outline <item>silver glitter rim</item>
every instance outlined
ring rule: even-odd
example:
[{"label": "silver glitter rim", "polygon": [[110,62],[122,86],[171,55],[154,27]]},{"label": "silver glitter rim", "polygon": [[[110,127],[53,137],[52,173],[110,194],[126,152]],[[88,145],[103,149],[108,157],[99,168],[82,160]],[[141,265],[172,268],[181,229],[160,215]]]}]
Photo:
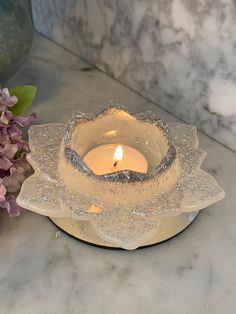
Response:
[{"label": "silver glitter rim", "polygon": [[[133,114],[126,109],[119,105],[112,105],[97,114],[92,115],[79,112],[75,112],[72,118],[66,126],[64,138],[64,156],[71,164],[76,170],[87,176],[91,176],[96,180],[102,181],[121,182],[134,182],[148,180],[154,177],[158,176],[169,169],[174,162],[176,158],[176,150],[172,143],[172,138],[171,134],[167,125],[161,118],[157,117],[150,112],[135,114]],[[71,146],[72,135],[74,130],[77,125],[88,122],[89,121],[93,121],[103,116],[117,111],[123,111],[133,117],[137,120],[142,122],[151,124],[157,127],[161,130],[167,141],[169,148],[165,156],[162,160],[153,171],[148,174],[138,172],[131,170],[123,170],[115,172],[105,174],[101,175],[97,175],[90,169],[77,152],[72,149]]]}]

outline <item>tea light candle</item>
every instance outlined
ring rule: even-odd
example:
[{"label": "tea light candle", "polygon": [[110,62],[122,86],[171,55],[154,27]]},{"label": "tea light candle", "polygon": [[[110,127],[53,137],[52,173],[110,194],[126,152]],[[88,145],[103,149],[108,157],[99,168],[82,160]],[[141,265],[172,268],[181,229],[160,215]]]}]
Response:
[{"label": "tea light candle", "polygon": [[102,145],[95,148],[88,152],[83,159],[83,160],[90,168],[95,174],[100,175],[114,172],[124,170],[131,170],[142,173],[146,173],[148,169],[148,164],[146,159],[142,153],[138,150],[130,146],[126,145],[106,144],[107,145]]}]

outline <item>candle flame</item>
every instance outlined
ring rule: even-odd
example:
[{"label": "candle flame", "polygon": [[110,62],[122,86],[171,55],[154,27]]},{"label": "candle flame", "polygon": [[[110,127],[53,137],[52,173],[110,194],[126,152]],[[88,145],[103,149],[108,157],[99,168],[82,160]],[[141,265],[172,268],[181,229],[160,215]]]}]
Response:
[{"label": "candle flame", "polygon": [[121,145],[118,145],[115,150],[114,157],[113,155],[114,166],[115,166],[117,165],[118,161],[122,160],[123,156],[123,149]]}]

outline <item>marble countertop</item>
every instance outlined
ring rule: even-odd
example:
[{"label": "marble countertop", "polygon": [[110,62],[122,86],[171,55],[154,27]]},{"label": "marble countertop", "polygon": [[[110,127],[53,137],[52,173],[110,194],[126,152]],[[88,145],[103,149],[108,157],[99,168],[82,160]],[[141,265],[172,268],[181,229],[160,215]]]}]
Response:
[{"label": "marble countertop", "polygon": [[[236,303],[236,192],[236,154],[203,134],[199,133],[200,147],[209,152],[203,167],[215,176],[219,183],[226,192],[226,199],[202,211],[191,227],[177,237],[158,246],[136,251],[113,251],[96,248],[81,243],[62,233],[56,238],[57,228],[46,218],[30,212],[26,212],[16,219],[9,219],[5,213],[1,211],[0,228],[0,313],[33,314],[75,313],[84,314],[118,314],[122,313],[137,314],[151,313],[172,314],[176,313],[187,314],[210,313],[214,314],[235,313]],[[115,100],[134,112],[152,110],[168,122],[179,121],[174,117],[116,81],[110,78],[59,46],[36,34],[32,51],[24,66],[10,81],[8,85],[28,84],[32,83],[38,86],[37,98],[31,110],[38,113],[38,124],[57,121],[66,122],[74,110],[91,111],[99,106],[103,106],[110,100]]]}]

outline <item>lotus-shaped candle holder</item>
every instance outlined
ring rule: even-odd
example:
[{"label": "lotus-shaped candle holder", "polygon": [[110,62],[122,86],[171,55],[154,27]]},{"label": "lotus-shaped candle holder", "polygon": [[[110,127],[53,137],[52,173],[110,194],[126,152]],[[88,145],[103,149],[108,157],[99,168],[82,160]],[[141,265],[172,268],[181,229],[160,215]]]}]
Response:
[{"label": "lotus-shaped candle holder", "polygon": [[[213,177],[199,168],[207,153],[198,148],[198,141],[196,128],[190,125],[172,124],[167,125],[160,119],[149,112],[133,115],[121,107],[117,106],[112,106],[97,115],[75,113],[70,122],[66,125],[55,123],[30,127],[29,133],[29,143],[31,152],[28,156],[28,160],[34,169],[34,174],[25,181],[17,199],[18,205],[43,215],[49,216],[61,229],[83,241],[103,246],[130,249],[153,244],[163,241],[175,235],[187,227],[195,218],[199,210],[219,200],[224,197],[224,193]],[[123,147],[123,157],[117,159],[110,154],[119,146]]]}]

